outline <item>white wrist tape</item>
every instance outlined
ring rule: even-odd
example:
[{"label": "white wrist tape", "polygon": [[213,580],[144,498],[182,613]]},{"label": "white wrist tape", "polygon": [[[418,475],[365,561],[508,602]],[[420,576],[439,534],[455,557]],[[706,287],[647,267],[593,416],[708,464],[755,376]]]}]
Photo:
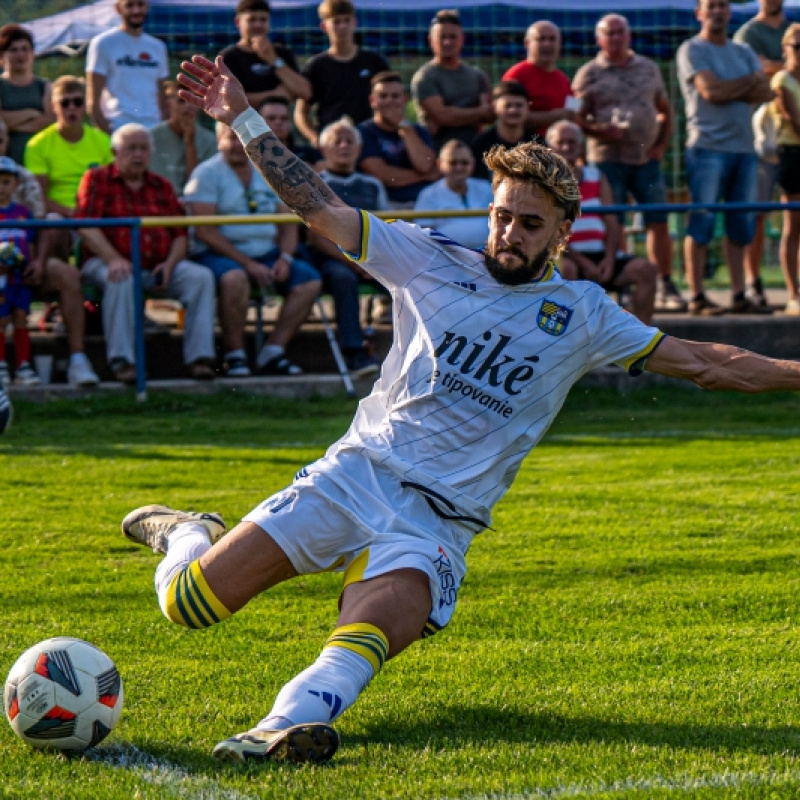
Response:
[{"label": "white wrist tape", "polygon": [[231,127],[237,135],[244,146],[257,137],[265,133],[271,132],[271,128],[253,107],[248,107],[231,123]]}]

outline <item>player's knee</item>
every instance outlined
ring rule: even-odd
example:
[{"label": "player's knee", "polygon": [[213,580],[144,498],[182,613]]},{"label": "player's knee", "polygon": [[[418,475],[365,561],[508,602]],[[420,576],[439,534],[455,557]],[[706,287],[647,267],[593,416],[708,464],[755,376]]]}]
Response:
[{"label": "player's knee", "polygon": [[159,594],[159,601],[163,613],[171,622],[192,629],[207,628],[229,617],[230,613],[215,596],[202,575],[198,561],[193,561],[175,574],[168,584]]}]

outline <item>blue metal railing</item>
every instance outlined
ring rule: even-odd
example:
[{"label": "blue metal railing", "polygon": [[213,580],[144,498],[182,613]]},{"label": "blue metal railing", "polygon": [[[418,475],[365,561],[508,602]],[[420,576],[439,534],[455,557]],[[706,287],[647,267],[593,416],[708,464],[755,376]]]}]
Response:
[{"label": "blue metal railing", "polygon": [[[135,324],[134,337],[136,380],[136,399],[142,401],[147,399],[145,372],[144,298],[141,264],[141,227],[155,227],[166,222],[156,217],[138,218],[132,216],[112,219],[94,219],[0,220],[0,229],[9,228],[37,229],[52,228],[96,228],[127,227],[131,228],[131,254]],[[591,209],[591,214],[662,212],[670,214],[680,214],[700,211],[711,212],[737,211],[763,213],[786,210],[800,211],[800,203],[757,202],[753,203],[718,203],[708,204],[672,203],[641,205],[609,205]],[[411,210],[380,212],[375,216],[398,219],[465,217],[476,217],[485,216],[487,212],[482,210],[440,211]],[[274,222],[277,216],[283,224],[289,221],[285,215],[252,215],[247,220],[249,224],[261,222]],[[193,224],[193,217],[183,217],[178,220],[171,220],[166,224],[188,226]],[[218,224],[227,224],[222,218]]]}]

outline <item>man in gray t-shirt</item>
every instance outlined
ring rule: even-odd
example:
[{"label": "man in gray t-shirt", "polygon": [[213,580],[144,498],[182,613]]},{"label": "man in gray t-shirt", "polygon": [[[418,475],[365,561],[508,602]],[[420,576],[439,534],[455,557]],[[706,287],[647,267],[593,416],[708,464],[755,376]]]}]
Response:
[{"label": "man in gray t-shirt", "polygon": [[[686,170],[692,203],[710,204],[723,200],[730,202],[755,202],[757,187],[757,159],[754,149],[751,120],[753,104],[764,102],[772,97],[767,78],[755,54],[748,46],[733,42],[726,36],[731,14],[730,0],[698,0],[696,14],[702,28],[698,35],[682,43],[677,54],[678,76],[685,103],[687,124]],[[708,316],[723,313],[723,309],[705,296],[703,285],[708,245],[713,237],[715,216],[704,211],[690,214],[684,246],[687,277],[692,296],[689,306],[691,314]],[[735,313],[757,313],[761,308],[747,300],[744,293],[744,250],[753,238],[755,220],[752,212],[727,212],[725,216],[726,248],[733,300],[731,310]]]},{"label": "man in gray t-shirt", "polygon": [[484,123],[492,123],[495,118],[491,97],[491,83],[483,71],[462,61],[460,55],[464,42],[464,31],[458,12],[453,9],[437,12],[432,23],[428,39],[435,58],[419,68],[412,78],[411,90],[419,121],[432,133],[437,152],[446,141],[456,138],[470,145]]},{"label": "man in gray t-shirt", "polygon": [[[783,9],[783,0],[759,0],[759,12],[738,29],[733,38],[735,42],[749,45],[755,53],[766,76],[770,79],[783,67],[783,36],[789,25]],[[761,213],[756,216],[755,235],[745,254],[745,267],[748,283],[746,294],[751,301],[762,306],[768,305],[761,278],[761,264],[764,246],[766,214]],[[779,165],[777,153],[758,152],[758,202],[768,202],[772,200],[776,185]]]}]

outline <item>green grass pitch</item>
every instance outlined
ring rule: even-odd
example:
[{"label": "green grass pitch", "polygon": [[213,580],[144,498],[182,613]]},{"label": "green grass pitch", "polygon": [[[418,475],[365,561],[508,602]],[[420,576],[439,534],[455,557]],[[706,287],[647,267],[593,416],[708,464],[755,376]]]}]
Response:
[{"label": "green grass pitch", "polygon": [[127,397],[17,404],[15,425],[0,440],[0,611],[0,670],[4,676],[18,655],[34,642],[60,634],[87,638],[110,654],[122,673],[127,701],[120,722],[107,741],[84,757],[68,758],[31,750],[3,722],[0,733],[0,797],[120,799],[387,798],[790,798],[800,796],[800,684],[798,488],[800,484],[800,397],[785,395],[749,397],[658,387],[623,396],[598,390],[576,389],[544,443],[527,459],[514,487],[496,510],[494,528],[475,539],[454,620],[443,633],[416,645],[389,665],[337,725],[344,743],[334,760],[321,768],[270,764],[244,768],[214,762],[209,753],[216,742],[257,722],[283,683],[314,659],[335,622],[338,575],[303,577],[260,596],[234,618],[207,632],[190,632],[167,623],[158,610],[151,582],[157,557],[123,539],[118,523],[131,508],[151,502],[222,512],[230,524],[279,487],[347,428],[354,404],[343,398],[294,403],[236,396],[193,397],[156,394],[142,407]]}]

